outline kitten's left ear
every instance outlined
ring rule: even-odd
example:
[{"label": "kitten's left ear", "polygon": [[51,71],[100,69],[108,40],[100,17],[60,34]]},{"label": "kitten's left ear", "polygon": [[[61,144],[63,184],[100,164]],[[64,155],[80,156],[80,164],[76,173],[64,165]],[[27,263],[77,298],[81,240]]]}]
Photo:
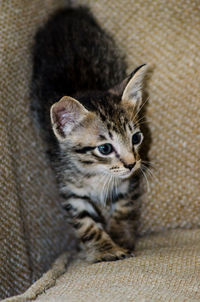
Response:
[{"label": "kitten's left ear", "polygon": [[147,70],[147,66],[148,65],[144,64],[135,69],[124,81],[110,90],[110,92],[115,94],[122,95],[121,99],[123,103],[130,103],[137,108],[139,108],[141,104],[142,100],[142,91],[144,79]]},{"label": "kitten's left ear", "polygon": [[73,98],[68,96],[63,96],[60,101],[52,105],[51,110],[51,121],[53,130],[55,135],[58,139],[60,141],[64,141],[67,137],[73,130],[75,127],[79,125],[88,114],[88,110],[86,110],[84,106],[77,100]]}]

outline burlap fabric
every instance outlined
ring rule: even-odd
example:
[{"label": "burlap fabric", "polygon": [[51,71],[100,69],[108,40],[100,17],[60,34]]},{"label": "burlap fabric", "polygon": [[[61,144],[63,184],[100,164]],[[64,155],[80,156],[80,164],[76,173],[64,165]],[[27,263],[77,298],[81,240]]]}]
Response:
[{"label": "burlap fabric", "polygon": [[148,82],[149,104],[147,108],[147,116],[151,131],[152,142],[149,154],[155,169],[153,169],[154,178],[150,176],[149,191],[143,203],[140,230],[143,234],[148,231],[159,231],[167,228],[200,226],[200,92],[200,45],[199,41],[200,21],[200,9],[198,0],[172,0],[168,1],[134,0],[102,1],[85,0],[78,3],[88,3],[100,22],[115,38],[126,55],[130,72],[137,66],[143,63],[149,63],[155,69]]},{"label": "burlap fabric", "polygon": [[[116,1],[102,1],[85,0],[80,2],[89,5],[99,21],[115,38],[127,57],[129,71],[138,65],[147,62],[154,66],[154,71],[149,80],[149,89],[150,99],[147,108],[147,116],[150,123],[152,140],[150,156],[155,165],[154,176],[150,182],[150,191],[143,203],[140,232],[142,233],[178,227],[196,227],[200,225],[200,156],[199,147],[200,143],[199,60],[199,19],[199,4],[197,0],[161,1],[122,0]],[[55,0],[40,1],[36,0],[12,1],[2,0],[0,5],[1,53],[1,99],[0,110],[1,158],[0,249],[0,296],[3,297],[21,292],[47,268],[49,264],[67,243],[66,227],[60,209],[53,176],[43,153],[44,148],[38,133],[34,128],[29,111],[29,86],[31,71],[30,50],[36,28],[58,7],[62,6],[67,1]]]},{"label": "burlap fabric", "polygon": [[[34,300],[38,302],[48,301],[49,302],[86,302],[123,302],[195,302],[200,301],[200,229],[196,230],[175,230],[157,235],[151,235],[141,238],[138,243],[136,257],[130,259],[114,262],[89,265],[80,261],[75,262],[70,266],[65,274],[55,281],[53,276],[63,273],[63,269],[65,261],[65,257],[61,256],[57,261],[53,269],[47,273],[39,280],[26,292],[20,296],[12,298],[5,302],[22,302]],[[55,285],[47,291],[48,285],[53,283]],[[39,293],[43,293],[35,299]]]},{"label": "burlap fabric", "polygon": [[58,279],[55,286],[50,289],[36,300],[38,302],[62,302],[66,301],[73,302],[95,302],[123,302],[186,302],[194,302],[200,301],[200,230],[176,231],[178,230],[159,235],[152,235],[140,240],[138,244],[136,257],[126,260],[116,262],[95,264],[89,266],[83,263],[76,263],[68,268],[68,272]]},{"label": "burlap fabric", "polygon": [[36,28],[43,22],[52,10],[61,5],[61,1],[6,1],[0,1],[0,24],[1,76],[0,83],[1,91],[0,114],[0,166],[1,170],[0,175],[0,275],[0,299],[7,296],[17,294],[23,291],[47,269],[55,258],[68,244],[68,231],[58,204],[58,196],[52,173],[45,158],[44,147],[38,133],[34,128],[29,111],[29,85],[31,74],[30,49]]}]

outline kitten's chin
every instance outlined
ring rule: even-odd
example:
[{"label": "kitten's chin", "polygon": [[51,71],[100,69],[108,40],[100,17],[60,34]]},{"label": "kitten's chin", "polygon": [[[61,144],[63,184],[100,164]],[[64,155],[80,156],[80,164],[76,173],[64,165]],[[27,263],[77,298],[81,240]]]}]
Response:
[{"label": "kitten's chin", "polygon": [[123,172],[125,173],[121,173],[117,175],[114,176],[120,179],[127,179],[131,177],[134,173],[135,172]]},{"label": "kitten's chin", "polygon": [[115,177],[121,179],[127,179],[133,176],[135,173],[140,167],[140,162],[137,163],[139,164],[136,164],[135,168],[131,171],[126,171],[119,173],[116,174]]}]

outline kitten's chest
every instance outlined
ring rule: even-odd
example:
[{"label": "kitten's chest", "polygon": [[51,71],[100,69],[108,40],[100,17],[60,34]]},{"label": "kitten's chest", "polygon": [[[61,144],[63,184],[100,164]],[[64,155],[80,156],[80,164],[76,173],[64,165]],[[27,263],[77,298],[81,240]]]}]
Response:
[{"label": "kitten's chest", "polygon": [[96,177],[89,178],[85,178],[81,186],[71,185],[68,186],[68,189],[78,196],[87,196],[95,203],[102,207],[106,207],[106,205],[110,205],[111,201],[116,199],[116,197],[120,194],[125,194],[128,192],[129,186],[129,182],[128,180],[121,182],[111,179],[103,177],[96,176]]},{"label": "kitten's chest", "polygon": [[129,181],[123,182],[119,182],[111,180],[104,180],[102,183],[98,178],[94,180],[93,186],[91,189],[90,196],[92,200],[97,200],[98,204],[103,207],[108,206],[113,202],[111,201],[115,201],[119,194],[126,194],[128,191],[129,185]]}]

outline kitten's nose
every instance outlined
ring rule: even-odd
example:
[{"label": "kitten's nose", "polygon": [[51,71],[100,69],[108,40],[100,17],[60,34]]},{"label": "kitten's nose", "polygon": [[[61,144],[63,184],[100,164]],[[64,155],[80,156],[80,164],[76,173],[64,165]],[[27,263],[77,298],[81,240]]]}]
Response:
[{"label": "kitten's nose", "polygon": [[134,163],[125,165],[125,167],[129,169],[131,171],[135,165],[136,163],[135,161]]}]

